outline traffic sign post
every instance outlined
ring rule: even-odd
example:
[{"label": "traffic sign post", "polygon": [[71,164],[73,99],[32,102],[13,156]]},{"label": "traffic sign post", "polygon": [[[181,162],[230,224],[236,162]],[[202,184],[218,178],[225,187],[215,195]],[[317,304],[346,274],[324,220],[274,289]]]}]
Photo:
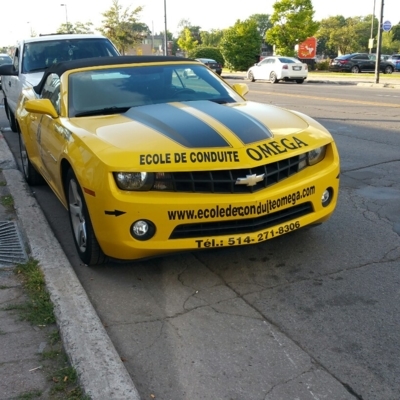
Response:
[{"label": "traffic sign post", "polygon": [[392,27],[392,23],[391,22],[387,20],[388,21],[383,22],[382,26],[382,30],[386,32],[389,32],[390,31]]}]

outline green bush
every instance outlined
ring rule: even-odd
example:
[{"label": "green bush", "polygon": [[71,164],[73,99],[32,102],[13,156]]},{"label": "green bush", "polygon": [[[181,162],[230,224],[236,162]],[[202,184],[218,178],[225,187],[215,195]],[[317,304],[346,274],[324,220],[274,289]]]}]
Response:
[{"label": "green bush", "polygon": [[224,64],[224,59],[219,49],[214,47],[203,47],[199,46],[195,48],[195,49],[188,53],[188,57],[191,58],[208,58],[213,59],[219,63],[223,66]]},{"label": "green bush", "polygon": [[321,71],[327,71],[329,68],[330,61],[331,60],[327,59],[316,63],[315,68],[316,70]]}]

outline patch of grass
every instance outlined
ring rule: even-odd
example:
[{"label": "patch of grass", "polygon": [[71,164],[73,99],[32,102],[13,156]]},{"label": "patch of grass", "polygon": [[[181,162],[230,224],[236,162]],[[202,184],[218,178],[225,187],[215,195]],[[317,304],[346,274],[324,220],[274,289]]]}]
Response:
[{"label": "patch of grass", "polygon": [[[53,306],[49,294],[46,289],[44,275],[37,261],[31,259],[27,262],[16,266],[15,271],[22,281],[25,291],[28,296],[28,301],[22,304],[17,304],[6,307],[10,310],[18,310],[22,318],[37,326],[46,326],[55,324],[56,320],[53,311]],[[70,364],[67,356],[63,349],[59,332],[56,328],[49,333],[49,339],[50,349],[42,354],[42,361],[49,380],[52,384],[51,390],[52,400],[90,400],[90,397],[85,395],[79,385],[76,371]],[[17,400],[28,400],[37,398],[41,396],[41,392],[37,391],[33,391],[20,395]]]},{"label": "patch of grass", "polygon": [[5,186],[8,184],[4,181],[0,181],[0,186],[4,187]]},{"label": "patch of grass", "polygon": [[53,310],[53,305],[50,299],[50,297],[45,287],[45,281],[44,276],[36,260],[30,259],[27,263],[16,265],[16,272],[22,279],[24,287],[28,294],[29,300],[25,303],[16,307],[20,309],[22,318],[36,325],[45,325],[52,324],[56,322]]},{"label": "patch of grass", "polygon": [[38,398],[40,398],[42,394],[42,392],[38,390],[34,390],[34,391],[27,392],[23,394],[18,396],[17,399],[18,400],[30,400]]},{"label": "patch of grass", "polygon": [[0,204],[9,209],[13,209],[14,207],[14,201],[12,196],[10,195],[0,196]]}]

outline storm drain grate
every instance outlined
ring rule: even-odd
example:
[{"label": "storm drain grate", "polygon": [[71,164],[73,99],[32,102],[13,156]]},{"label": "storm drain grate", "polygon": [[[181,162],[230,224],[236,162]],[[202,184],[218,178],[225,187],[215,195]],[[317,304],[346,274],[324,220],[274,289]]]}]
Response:
[{"label": "storm drain grate", "polygon": [[23,241],[17,227],[16,223],[12,221],[0,221],[0,267],[9,266],[18,263],[26,262],[28,258],[26,253],[24,249]]}]

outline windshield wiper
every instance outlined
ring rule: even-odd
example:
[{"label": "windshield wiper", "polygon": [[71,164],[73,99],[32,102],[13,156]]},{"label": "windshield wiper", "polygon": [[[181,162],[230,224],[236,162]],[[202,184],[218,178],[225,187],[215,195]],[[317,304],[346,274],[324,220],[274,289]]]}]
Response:
[{"label": "windshield wiper", "polygon": [[113,106],[115,107],[110,107],[81,112],[75,114],[75,117],[91,116],[100,115],[108,115],[112,114],[123,113],[130,109],[132,107],[117,107]]}]

